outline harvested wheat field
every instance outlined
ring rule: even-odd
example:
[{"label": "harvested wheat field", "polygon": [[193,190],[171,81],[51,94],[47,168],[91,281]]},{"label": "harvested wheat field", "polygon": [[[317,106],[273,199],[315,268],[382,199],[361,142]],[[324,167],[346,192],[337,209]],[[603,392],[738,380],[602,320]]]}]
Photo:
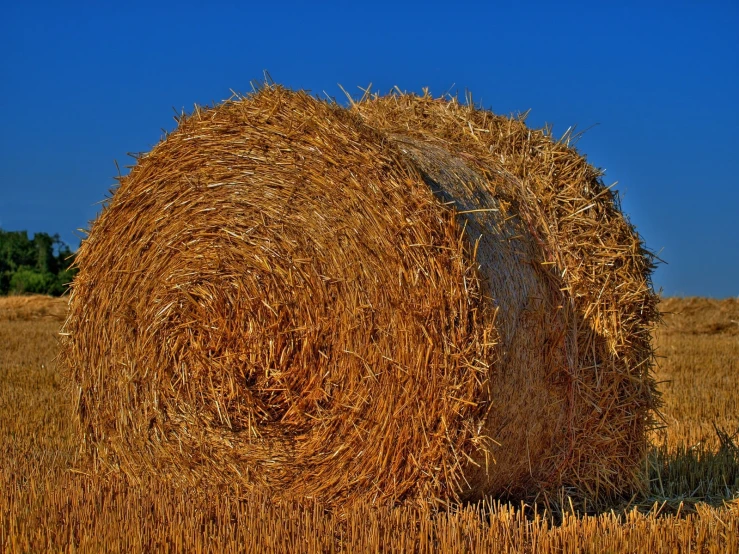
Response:
[{"label": "harvested wheat field", "polygon": [[504,504],[491,500],[477,506],[438,506],[408,503],[395,507],[356,503],[340,514],[317,503],[285,503],[243,488],[209,484],[189,486],[143,477],[140,487],[115,473],[90,472],[74,398],[70,395],[62,369],[54,362],[59,352],[58,334],[66,308],[66,300],[35,297],[29,299],[0,298],[0,552],[268,552],[538,552],[739,552],[739,450],[734,433],[739,429],[739,391],[732,385],[739,370],[738,304],[737,300],[667,299],[660,304],[667,312],[656,332],[657,377],[662,395],[664,428],[654,433],[647,457],[648,487],[642,494],[605,512],[586,513],[583,506],[562,497],[537,505]]},{"label": "harvested wheat field", "polygon": [[516,120],[449,100],[400,94],[364,98],[346,108],[274,85],[178,119],[178,128],[138,161],[117,187],[79,250],[61,358],[70,375],[91,472],[121,476],[134,486],[157,478],[183,486],[226,485],[286,502],[316,502],[342,511],[353,503],[430,505],[495,498],[542,502],[564,492],[596,508],[643,493],[648,437],[658,403],[654,388],[651,334],[658,314],[650,280],[653,260],[597,172],[574,148]]}]

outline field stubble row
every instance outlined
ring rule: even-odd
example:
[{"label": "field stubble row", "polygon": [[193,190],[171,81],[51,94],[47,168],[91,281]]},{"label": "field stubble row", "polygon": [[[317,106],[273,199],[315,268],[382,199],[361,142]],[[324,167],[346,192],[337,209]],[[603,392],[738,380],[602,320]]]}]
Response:
[{"label": "field stubble row", "polygon": [[649,458],[650,494],[608,513],[581,515],[565,501],[553,504],[554,511],[494,503],[436,512],[425,506],[405,506],[393,509],[358,506],[339,516],[316,506],[275,505],[267,499],[237,491],[183,490],[152,482],[134,488],[114,476],[87,476],[80,461],[80,433],[70,412],[73,400],[54,361],[57,354],[57,333],[65,311],[64,300],[40,298],[0,298],[0,551],[14,552],[49,551],[289,552],[376,551],[399,552],[415,551],[584,552],[628,551],[651,552],[718,552],[739,551],[739,454],[735,432],[739,431],[739,392],[735,386],[739,359],[739,300],[669,299],[663,302],[664,321],[655,337],[659,362],[656,374],[662,392],[664,427],[654,432],[654,448]]}]

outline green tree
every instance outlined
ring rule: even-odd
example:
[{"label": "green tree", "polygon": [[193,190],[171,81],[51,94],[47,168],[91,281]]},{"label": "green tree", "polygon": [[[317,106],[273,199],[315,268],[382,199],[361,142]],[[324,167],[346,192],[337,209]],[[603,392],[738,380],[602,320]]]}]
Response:
[{"label": "green tree", "polygon": [[26,231],[4,231],[0,228],[0,295],[39,293],[44,294],[61,295],[66,291],[68,283],[73,279],[75,272],[71,267],[75,255],[57,234],[37,233],[30,240]]},{"label": "green tree", "polygon": [[50,294],[56,279],[53,274],[47,272],[43,272],[23,267],[13,273],[10,279],[9,288],[10,292],[18,294],[29,294],[33,293],[42,294]]}]

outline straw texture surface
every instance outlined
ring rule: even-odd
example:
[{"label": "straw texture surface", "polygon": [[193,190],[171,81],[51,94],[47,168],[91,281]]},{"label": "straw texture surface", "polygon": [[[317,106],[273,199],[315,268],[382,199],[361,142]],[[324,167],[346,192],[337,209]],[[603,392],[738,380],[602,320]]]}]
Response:
[{"label": "straw texture surface", "polygon": [[456,102],[402,94],[370,97],[345,108],[273,85],[250,95],[194,112],[123,177],[80,249],[61,355],[76,387],[87,446],[100,470],[120,470],[135,482],[147,473],[182,482],[238,483],[286,498],[318,499],[328,504],[475,499],[487,494],[528,497],[562,488],[598,501],[638,489],[648,426],[657,401],[651,376],[651,327],[657,313],[649,277],[653,262],[598,174],[575,150],[516,119],[503,118]]}]

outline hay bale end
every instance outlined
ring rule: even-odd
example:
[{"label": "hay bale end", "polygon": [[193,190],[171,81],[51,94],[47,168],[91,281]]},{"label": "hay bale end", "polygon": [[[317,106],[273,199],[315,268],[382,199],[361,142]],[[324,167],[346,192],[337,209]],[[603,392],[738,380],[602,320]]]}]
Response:
[{"label": "hay bale end", "polygon": [[658,315],[650,278],[652,259],[599,174],[576,150],[515,118],[502,117],[452,100],[403,94],[369,97],[346,108],[276,86],[269,86],[251,95],[195,111],[123,177],[80,248],[61,355],[79,394],[78,411],[92,452],[104,467],[119,469],[134,481],[148,473],[185,483],[237,483],[284,497],[316,499],[334,506],[352,501],[473,500],[489,495],[525,498],[564,487],[596,501],[629,493],[640,486],[648,429],[657,402],[652,374],[651,328]]}]

